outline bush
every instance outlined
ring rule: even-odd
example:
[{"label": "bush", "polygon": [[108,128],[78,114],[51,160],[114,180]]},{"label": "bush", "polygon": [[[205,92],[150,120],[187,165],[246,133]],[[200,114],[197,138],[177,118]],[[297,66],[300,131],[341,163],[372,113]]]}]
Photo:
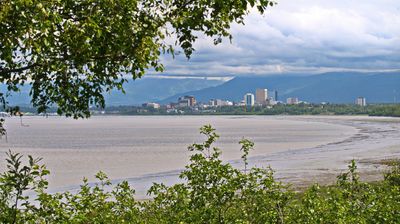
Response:
[{"label": "bush", "polygon": [[393,168],[389,171],[390,172],[385,173],[384,177],[385,181],[386,181],[392,185],[396,186],[400,186],[400,160],[394,160],[396,161],[392,161],[387,164]]}]

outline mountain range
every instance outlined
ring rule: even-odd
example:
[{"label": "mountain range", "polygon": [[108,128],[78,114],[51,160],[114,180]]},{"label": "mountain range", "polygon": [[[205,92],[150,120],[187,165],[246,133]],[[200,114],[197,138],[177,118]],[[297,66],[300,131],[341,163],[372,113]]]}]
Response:
[{"label": "mountain range", "polygon": [[392,103],[397,100],[400,101],[400,72],[370,73],[344,72],[334,72],[315,75],[302,76],[296,75],[276,75],[259,77],[249,76],[240,76],[233,79],[220,85],[195,91],[190,91],[185,93],[181,93],[163,100],[159,103],[175,102],[179,96],[186,95],[194,95],[199,102],[207,102],[211,99],[223,99],[237,102],[243,100],[243,96],[247,93],[255,93],[256,88],[268,89],[271,95],[275,89],[278,93],[278,100],[284,101],[289,97],[298,97],[300,100],[315,103],[325,102],[336,103],[353,103],[357,97],[361,96],[366,98],[369,103]]},{"label": "mountain range", "polygon": [[[127,83],[124,84],[125,94],[119,91],[113,91],[104,94],[107,106],[130,105],[140,105],[146,102],[156,102],[180,93],[202,89],[219,85],[225,82],[225,79],[190,77],[172,77],[168,76],[164,77],[154,77],[148,76],[141,79],[131,80]],[[30,86],[27,85],[22,87],[20,92],[11,94],[13,95],[7,99],[12,105],[29,106],[30,104],[30,95],[29,97]],[[0,86],[0,91],[5,92],[6,88],[5,85]]]},{"label": "mountain range", "polygon": [[[370,73],[344,72],[335,72],[315,75],[304,75],[286,74],[263,76],[239,76],[229,79],[216,79],[212,78],[164,76],[154,77],[147,77],[128,82],[124,86],[126,94],[115,91],[105,94],[106,102],[108,106],[126,105],[139,105],[145,102],[156,102],[163,103],[176,102],[180,96],[189,95],[195,96],[198,102],[207,102],[211,99],[223,99],[237,102],[243,99],[244,94],[249,93],[255,93],[256,88],[264,88],[269,90],[271,97],[274,90],[278,91],[278,99],[284,101],[289,97],[298,97],[300,100],[315,103],[323,102],[338,103],[353,103],[355,99],[360,96],[366,97],[368,103],[391,103],[395,101],[400,102],[400,72]],[[29,86],[24,86],[19,93],[15,93],[9,98],[9,102],[13,105],[19,105],[24,106],[29,105],[30,100],[29,93]],[[3,84],[0,89],[4,91],[5,87]]]}]

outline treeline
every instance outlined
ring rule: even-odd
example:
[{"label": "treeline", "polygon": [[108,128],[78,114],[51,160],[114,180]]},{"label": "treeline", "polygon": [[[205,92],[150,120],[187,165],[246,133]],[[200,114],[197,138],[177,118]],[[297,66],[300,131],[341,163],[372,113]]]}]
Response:
[{"label": "treeline", "polygon": [[180,115],[184,114],[189,115],[358,115],[381,116],[385,116],[400,117],[400,104],[382,104],[370,105],[363,107],[351,104],[305,104],[291,105],[280,104],[272,106],[256,106],[252,107],[238,106],[229,106],[200,108],[179,108],[174,111],[169,111],[164,108],[156,109],[131,106],[109,107],[104,110],[106,114],[135,115],[174,115],[178,114]]},{"label": "treeline", "polygon": [[[212,113],[219,114],[248,115],[246,114],[261,115],[326,115],[349,114],[365,114],[362,108],[357,108],[350,106],[337,106],[312,105],[308,104],[288,105],[280,104],[272,106],[268,107],[260,106],[249,107],[245,106],[229,107],[216,107]],[[342,110],[346,107],[345,111]]]},{"label": "treeline", "polygon": [[[379,116],[400,117],[400,104],[373,104],[363,107],[352,104],[303,104],[293,105],[280,104],[272,106],[255,106],[253,107],[237,106],[207,107],[208,108],[196,107],[192,108],[188,107],[178,108],[174,110],[169,110],[164,107],[158,108],[134,106],[115,106],[107,107],[104,109],[92,108],[91,113],[94,115],[157,115],[360,115]],[[35,114],[36,109],[31,107],[21,107],[20,111],[29,114]],[[58,109],[54,108],[49,108],[48,113],[56,113]]]},{"label": "treeline", "polygon": [[247,108],[242,108],[245,110],[251,110],[248,112],[252,112],[257,114],[274,115],[358,115],[381,116],[387,116],[400,117],[400,105],[370,105],[363,107],[355,105],[343,104],[323,104],[325,105],[317,104],[300,104],[296,105],[276,105],[270,108],[266,107],[257,107],[249,109]]},{"label": "treeline", "polygon": [[387,116],[400,117],[400,105],[386,105],[382,106],[376,106],[372,107],[370,111],[368,111],[368,114],[371,116]]},{"label": "treeline", "polygon": [[[135,190],[125,181],[113,187],[105,174],[100,172],[96,176],[99,182],[92,187],[85,179],[77,193],[66,192],[53,194],[46,193],[47,181],[45,177],[49,172],[44,165],[40,165],[38,160],[30,157],[26,165],[22,164],[22,155],[10,153],[7,162],[7,169],[0,177],[0,223],[158,223],[297,223],[400,223],[400,164],[396,164],[385,174],[383,180],[375,183],[367,183],[360,181],[355,162],[351,163],[347,172],[340,174],[334,186],[324,186],[314,185],[301,192],[294,191],[291,187],[275,180],[272,169],[249,168],[247,162],[248,154],[255,144],[245,139],[240,141],[244,168],[240,170],[221,160],[221,151],[213,145],[219,137],[209,125],[200,129],[207,139],[202,143],[192,145],[187,148],[193,152],[189,163],[179,176],[182,182],[168,187],[161,183],[153,185],[147,192],[153,199],[145,201],[135,200]],[[27,191],[36,192],[36,197],[32,198],[28,197]]]}]

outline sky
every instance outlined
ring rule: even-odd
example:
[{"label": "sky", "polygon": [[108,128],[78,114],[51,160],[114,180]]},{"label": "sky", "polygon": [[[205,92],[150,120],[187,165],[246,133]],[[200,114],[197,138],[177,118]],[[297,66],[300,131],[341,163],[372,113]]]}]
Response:
[{"label": "sky", "polygon": [[333,71],[387,71],[400,70],[400,0],[277,0],[278,4],[270,8],[264,15],[260,15],[254,10],[246,17],[245,25],[232,24],[231,33],[233,37],[232,44],[227,39],[221,45],[214,46],[212,39],[201,36],[195,44],[196,51],[189,61],[181,55],[173,59],[169,56],[164,56],[162,60],[166,68],[165,74],[203,76],[222,76],[288,74],[312,74]]}]

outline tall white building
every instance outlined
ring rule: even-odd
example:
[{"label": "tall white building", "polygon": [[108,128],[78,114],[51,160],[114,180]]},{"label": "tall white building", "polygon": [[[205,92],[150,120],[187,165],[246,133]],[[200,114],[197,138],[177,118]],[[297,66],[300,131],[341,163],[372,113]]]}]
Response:
[{"label": "tall white building", "polygon": [[246,106],[254,106],[254,95],[250,93],[247,93],[246,95],[245,93],[244,100]]},{"label": "tall white building", "polygon": [[256,89],[256,95],[255,102],[259,104],[265,105],[267,101],[268,97],[268,90],[266,89]]},{"label": "tall white building", "polygon": [[356,100],[355,104],[361,106],[366,106],[367,105],[366,100],[366,98],[364,97],[358,97]]}]

